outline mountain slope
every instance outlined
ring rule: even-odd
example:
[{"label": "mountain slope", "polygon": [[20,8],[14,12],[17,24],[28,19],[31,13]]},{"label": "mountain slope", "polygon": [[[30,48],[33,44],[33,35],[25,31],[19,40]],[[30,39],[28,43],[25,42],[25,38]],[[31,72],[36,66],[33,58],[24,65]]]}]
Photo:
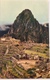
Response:
[{"label": "mountain slope", "polygon": [[18,15],[11,28],[10,29],[8,34],[13,37],[17,39],[20,39],[22,41],[28,41],[29,40],[40,43],[48,43],[49,41],[49,28],[44,26],[44,25],[39,24],[39,23],[34,17],[31,11],[27,9],[24,10]]}]

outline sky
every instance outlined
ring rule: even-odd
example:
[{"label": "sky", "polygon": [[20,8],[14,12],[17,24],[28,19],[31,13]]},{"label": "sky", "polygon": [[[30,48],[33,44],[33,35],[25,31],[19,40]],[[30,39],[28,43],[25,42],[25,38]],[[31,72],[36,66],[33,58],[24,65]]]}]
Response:
[{"label": "sky", "polygon": [[43,23],[41,24],[48,22],[49,22],[49,4],[48,0],[0,0],[0,25],[7,24],[12,24],[16,18],[19,14],[20,13],[25,9],[30,9],[35,18],[40,22],[38,23]]}]

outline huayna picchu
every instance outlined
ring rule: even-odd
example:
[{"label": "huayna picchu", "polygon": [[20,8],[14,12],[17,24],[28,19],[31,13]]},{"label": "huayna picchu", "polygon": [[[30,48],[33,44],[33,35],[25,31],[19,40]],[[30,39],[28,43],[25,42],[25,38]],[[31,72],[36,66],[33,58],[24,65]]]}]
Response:
[{"label": "huayna picchu", "polygon": [[8,33],[8,35],[14,37],[12,38],[20,39],[22,41],[26,41],[30,40],[38,43],[49,43],[49,24],[48,23],[44,24],[44,25],[39,23],[34,17],[32,13],[29,9],[26,9],[22,11],[16,18],[16,19],[12,25]]}]

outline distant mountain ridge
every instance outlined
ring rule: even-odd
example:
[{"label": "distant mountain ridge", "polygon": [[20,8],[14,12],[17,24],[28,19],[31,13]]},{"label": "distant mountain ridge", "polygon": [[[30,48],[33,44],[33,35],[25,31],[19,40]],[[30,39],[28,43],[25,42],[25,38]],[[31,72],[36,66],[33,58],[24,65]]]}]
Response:
[{"label": "distant mountain ridge", "polygon": [[9,26],[2,25],[1,27],[0,25],[0,37],[4,36],[4,34],[7,34],[9,30]]}]

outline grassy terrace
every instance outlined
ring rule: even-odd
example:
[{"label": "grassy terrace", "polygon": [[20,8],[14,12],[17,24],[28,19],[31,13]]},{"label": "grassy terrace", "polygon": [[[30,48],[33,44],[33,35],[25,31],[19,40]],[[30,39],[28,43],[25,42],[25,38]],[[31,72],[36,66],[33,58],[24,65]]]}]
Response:
[{"label": "grassy terrace", "polygon": [[[23,77],[28,78],[29,78],[29,75],[28,74],[25,70],[18,66],[18,64],[12,64],[12,62],[8,61],[8,65],[9,69],[8,70],[10,73],[11,74],[16,78],[25,78]],[[14,67],[14,65],[15,65],[15,66]]]},{"label": "grassy terrace", "polygon": [[48,44],[47,46],[46,44],[44,45],[40,46],[42,45],[35,45],[31,48],[23,51],[26,52],[24,53],[35,55],[33,54],[37,54],[42,57],[47,58],[48,58],[49,52]]},{"label": "grassy terrace", "polygon": [[16,70],[17,68],[20,72],[21,73],[24,75],[21,77],[29,78],[29,76],[27,72],[23,69],[17,65],[15,68]]},{"label": "grassy terrace", "polygon": [[37,54],[42,57],[47,58],[49,57],[46,55],[46,54],[34,51],[29,50],[25,50],[24,49],[25,53],[34,55]]},{"label": "grassy terrace", "polygon": [[14,68],[11,68],[9,71],[13,76],[17,78],[21,78],[21,77],[16,71]]},{"label": "grassy terrace", "polygon": [[35,51],[43,53],[48,53],[48,47],[46,46],[34,46],[30,49],[33,51]]}]

